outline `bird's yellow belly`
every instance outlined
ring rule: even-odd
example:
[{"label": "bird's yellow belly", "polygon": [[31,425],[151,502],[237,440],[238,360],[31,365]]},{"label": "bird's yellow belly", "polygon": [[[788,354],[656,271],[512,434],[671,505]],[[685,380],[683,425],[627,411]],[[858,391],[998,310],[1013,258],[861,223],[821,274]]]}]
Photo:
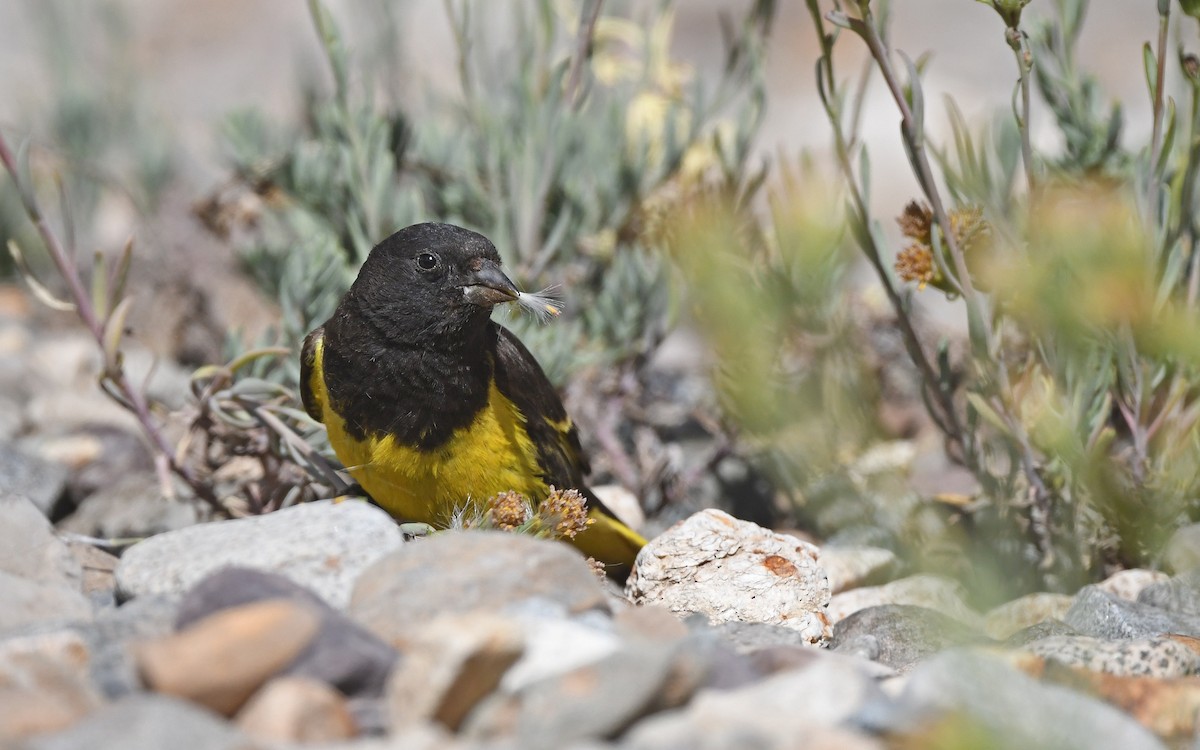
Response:
[{"label": "bird's yellow belly", "polygon": [[369,435],[361,442],[347,434],[343,420],[325,402],[324,415],[331,444],[340,459],[358,483],[387,511],[401,520],[425,522],[437,527],[447,527],[456,513],[468,508],[478,512],[483,501],[502,491],[516,490],[535,502],[544,498],[548,490],[536,465],[536,449],[523,429],[524,415],[493,384],[490,389],[488,403],[471,424],[456,430],[448,441],[438,448],[426,451],[400,444],[390,435]]}]

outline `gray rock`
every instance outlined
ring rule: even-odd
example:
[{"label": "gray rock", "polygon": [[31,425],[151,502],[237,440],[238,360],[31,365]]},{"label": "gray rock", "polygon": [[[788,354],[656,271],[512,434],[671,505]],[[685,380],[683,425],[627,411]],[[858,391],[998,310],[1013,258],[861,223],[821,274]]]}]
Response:
[{"label": "gray rock", "polygon": [[280,575],[244,568],[230,567],[213,573],[190,590],[179,605],[175,627],[182,629],[209,615],[224,609],[267,599],[284,598],[307,604],[319,615],[320,623],[317,635],[301,656],[281,674],[316,679],[338,688],[345,695],[355,698],[376,698],[382,696],[390,673],[399,655],[395,649],[339,611],[335,610],[313,592]]},{"label": "gray rock", "polygon": [[1008,648],[1018,648],[1041,639],[1056,636],[1070,636],[1079,635],[1078,631],[1059,620],[1050,619],[1025,628],[1008,637],[1003,643]]},{"label": "gray rock", "polygon": [[1078,592],[1074,603],[1063,618],[1065,623],[1082,634],[1107,639],[1140,638],[1172,633],[1200,636],[1200,618],[1170,611],[1149,605],[1124,599],[1103,591],[1094,586],[1086,586]]},{"label": "gray rock", "polygon": [[931,609],[916,606],[891,604],[866,608],[858,611],[836,624],[830,650],[855,655],[881,663],[902,672],[906,671],[918,662],[939,651],[955,646],[988,642],[991,640],[953,618]]},{"label": "gray rock", "polygon": [[[565,673],[599,661],[617,652],[621,646],[621,641],[612,630],[611,623],[599,624],[583,617],[569,618],[565,608],[548,606],[537,610],[521,609],[511,614],[523,636],[523,656],[504,675],[504,688],[513,693],[530,685],[557,677]],[[539,604],[546,604],[540,600],[534,600]]]},{"label": "gray rock", "polygon": [[1189,676],[1200,673],[1200,653],[1184,642],[1170,637],[1160,637],[1113,641],[1084,636],[1051,636],[1025,645],[1024,650],[1047,659],[1067,665],[1119,676],[1140,676],[1160,678],[1172,678]]},{"label": "gray rock", "polygon": [[24,750],[157,750],[244,750],[253,746],[247,737],[217,715],[188,702],[156,694],[140,694],[129,696],[99,709],[67,730],[33,738],[26,742]]},{"label": "gray rock", "polygon": [[38,583],[0,570],[0,627],[0,633],[22,629],[32,626],[92,619],[92,607],[88,599],[76,589],[59,584],[53,585]]},{"label": "gray rock", "polygon": [[261,516],[201,524],[161,534],[136,544],[124,553],[116,572],[118,597],[124,599],[151,594],[181,594],[212,572],[227,566],[241,566],[279,573],[315,591],[334,607],[343,608],[348,603],[355,579],[366,567],[403,544],[402,534],[390,516],[380,509],[359,501],[322,501],[300,505]]},{"label": "gray rock", "polygon": [[1137,598],[1138,603],[1150,605],[1176,613],[1200,618],[1200,567],[1179,574],[1169,580],[1153,584],[1142,589]]},{"label": "gray rock", "polygon": [[177,609],[176,598],[160,595],[151,595],[132,600],[119,607],[101,609],[93,623],[80,627],[79,632],[88,640],[92,653],[91,670],[93,682],[108,699],[115,699],[140,690],[142,686],[132,653],[132,645],[137,642],[165,636],[173,632]]},{"label": "gray rock", "polygon": [[[103,424],[85,424],[62,431],[52,432],[40,431],[22,438],[19,444],[22,448],[43,458],[62,464],[68,470],[66,490],[72,504],[78,504],[98,491],[112,486],[131,474],[153,472],[153,459],[142,436],[137,431]],[[149,484],[157,487],[157,478]]]},{"label": "gray rock", "polygon": [[32,582],[80,590],[82,583],[81,566],[65,543],[57,536],[45,515],[27,497],[16,495],[0,495],[0,561],[0,571],[24,578]]},{"label": "gray rock", "polygon": [[675,661],[674,649],[641,645],[621,650],[601,660],[559,676],[533,684],[513,695],[494,696],[468,717],[461,733],[467,738],[480,739],[513,738],[517,747],[535,750],[559,748],[576,741],[612,738],[656,708]]},{"label": "gray rock", "polygon": [[758,682],[733,690],[703,690],[685,708],[660,714],[638,723],[624,739],[622,746],[629,748],[698,748],[745,747],[780,748],[809,747],[808,739],[828,730],[847,729],[858,724],[860,715],[877,713],[876,704],[889,702],[872,677],[857,668],[850,660],[814,651],[817,656],[808,667],[778,673]]},{"label": "gray rock", "polygon": [[731,622],[708,624],[704,617],[694,615],[686,620],[690,628],[697,630],[708,630],[724,639],[738,652],[747,653],[760,649],[781,646],[795,646],[802,647],[808,645],[807,638],[799,631],[768,623],[746,622]]},{"label": "gray rock", "polygon": [[1014,669],[996,655],[957,649],[933,656],[910,673],[893,716],[898,725],[876,729],[900,733],[915,730],[948,713],[959,713],[986,731],[986,736],[975,740],[991,748],[1066,750],[1102,748],[1121,748],[1125,750],[1160,750],[1165,747],[1154,735],[1135,720],[1114,707],[1066,688],[1041,683]]},{"label": "gray rock", "polygon": [[27,497],[39,511],[48,518],[53,516],[64,493],[67,476],[67,469],[60,464],[45,460],[7,443],[0,443],[0,493]]},{"label": "gray rock", "polygon": [[1200,522],[1182,526],[1175,531],[1165,545],[1163,556],[1163,564],[1166,569],[1177,574],[1185,572],[1200,567]]},{"label": "gray rock", "polygon": [[194,502],[164,497],[157,478],[152,472],[136,472],[125,476],[85,498],[75,512],[60,522],[59,527],[66,531],[108,539],[143,538],[193,525],[200,520],[200,510]]},{"label": "gray rock", "polygon": [[377,561],[358,578],[348,614],[388,642],[402,639],[413,627],[443,614],[462,613],[478,610],[497,611],[518,607],[534,597],[561,604],[570,615],[593,609],[607,611],[606,590],[579,553],[563,543],[503,532],[449,531],[405,545]]}]

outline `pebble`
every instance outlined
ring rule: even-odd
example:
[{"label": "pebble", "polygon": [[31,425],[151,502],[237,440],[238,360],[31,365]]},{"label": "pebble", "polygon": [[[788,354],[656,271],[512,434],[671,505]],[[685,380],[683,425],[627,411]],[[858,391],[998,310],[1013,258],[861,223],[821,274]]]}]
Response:
[{"label": "pebble", "polygon": [[732,690],[703,690],[684,708],[659,714],[641,722],[631,730],[622,745],[632,748],[709,748],[735,747],[782,748],[809,747],[809,736],[819,737],[821,732],[835,730],[846,733],[847,747],[883,747],[878,741],[854,732],[853,727],[861,713],[870,712],[872,704],[887,700],[872,677],[848,665],[846,660],[817,658],[808,667],[777,673],[757,682]]},{"label": "pebble", "polygon": [[998,640],[1007,639],[1022,630],[1047,620],[1063,618],[1074,602],[1073,596],[1043,592],[1036,592],[1018,598],[993,608],[984,615],[984,629],[987,635]]},{"label": "pebble", "polygon": [[523,653],[524,642],[519,624],[513,619],[483,612],[443,616],[429,622],[398,645],[406,655],[391,675],[388,690],[388,704],[393,730],[433,720],[451,730],[457,730],[471,710],[496,689],[507,671]]},{"label": "pebble", "polygon": [[965,603],[963,585],[942,576],[923,574],[909,577],[878,586],[856,589],[833,596],[829,604],[828,613],[831,622],[836,623],[857,611],[869,607],[890,604],[910,605],[930,608],[972,627],[981,627],[981,617]]},{"label": "pebble", "polygon": [[82,718],[101,704],[101,698],[91,683],[89,676],[89,648],[79,635],[68,630],[48,634],[11,638],[0,642],[0,746],[11,740],[66,728]]},{"label": "pebble", "polygon": [[889,579],[900,564],[895,552],[885,548],[865,546],[839,546],[830,545],[821,547],[820,562],[828,576],[832,595],[863,586],[882,583]]},{"label": "pebble", "polygon": [[1149,586],[1163,582],[1169,579],[1168,575],[1161,571],[1142,569],[1127,569],[1115,573],[1095,586],[1101,590],[1130,601],[1137,601],[1141,591]]},{"label": "pebble", "polygon": [[929,608],[910,605],[887,604],[859,610],[836,624],[829,648],[836,652],[855,655],[887,666],[901,672],[911,669],[914,665],[933,654],[955,646],[979,643],[988,640],[976,630],[951,617]]},{"label": "pebble", "polygon": [[718,510],[705,510],[693,515],[652,540],[639,555],[625,590],[632,602],[658,604],[678,613],[698,612],[707,615],[712,622],[762,622],[776,624],[802,633],[807,642],[815,645],[824,642],[831,632],[824,611],[830,599],[829,581],[818,562],[819,550],[813,545],[735,518]]},{"label": "pebble", "polygon": [[308,606],[283,599],[274,599],[230,608],[209,616],[174,635],[140,644],[135,652],[139,669],[147,686],[155,691],[187,699],[224,715],[233,715],[261,685],[291,664],[313,640],[319,628],[319,618]]},{"label": "pebble", "polygon": [[59,523],[61,530],[104,539],[136,539],[149,537],[196,524],[202,517],[198,504],[192,501],[164,497],[157,476],[150,472],[136,472],[117,479],[114,483],[88,495],[75,512]]},{"label": "pebble", "polygon": [[302,677],[290,676],[273,679],[256,692],[236,716],[234,724],[249,736],[266,743],[324,743],[351,738],[357,734],[357,726],[342,694],[322,681]]},{"label": "pebble", "polygon": [[1200,617],[1200,568],[1194,568],[1167,580],[1151,584],[1139,592],[1137,599],[1139,603],[1155,606],[1179,614]]},{"label": "pebble", "polygon": [[58,584],[40,583],[0,570],[0,627],[0,634],[34,625],[91,620],[93,613],[92,606],[87,598],[76,588]]},{"label": "pebble", "polygon": [[64,731],[41,735],[26,740],[20,750],[162,750],[248,750],[254,747],[248,738],[219,716],[192,703],[167,696],[147,693],[131,695],[102,707]]},{"label": "pebble", "polygon": [[1063,618],[1064,622],[1082,634],[1107,639],[1118,639],[1139,638],[1171,633],[1200,636],[1200,617],[1170,611],[1146,604],[1127,600],[1104,591],[1095,586],[1086,586],[1077,593],[1073,604]]},{"label": "pebble", "polygon": [[[936,737],[937,720],[956,716],[964,734],[959,734],[960,742],[972,737],[971,746],[1015,748],[1054,748],[1058,750],[1093,750],[1097,748],[1121,748],[1125,750],[1162,750],[1163,744],[1136,720],[1108,704],[1068,688],[1040,682],[1016,670],[996,654],[966,649],[955,649],[936,655],[914,669],[905,680],[891,727],[879,726],[881,730],[899,731],[922,741],[913,746],[931,745],[933,737],[924,734],[932,729]],[[951,735],[943,737],[943,742],[950,741]]]},{"label": "pebble", "polygon": [[1054,662],[1119,676],[1141,676],[1163,678],[1184,677],[1200,673],[1200,640],[1184,637],[1160,637],[1113,641],[1079,635],[1073,636],[1052,636],[1025,645],[1024,650]]},{"label": "pebble", "polygon": [[0,562],[0,571],[22,578],[33,583],[79,590],[82,584],[82,572],[80,564],[66,544],[55,533],[48,519],[27,497],[19,495],[0,495]]},{"label": "pebble", "polygon": [[7,495],[24,497],[32,503],[42,515],[48,518],[53,517],[63,496],[66,485],[67,471],[61,464],[43,459],[8,442],[0,442],[0,491]]},{"label": "pebble", "polygon": [[313,592],[280,575],[244,568],[230,567],[213,573],[190,590],[180,603],[175,621],[176,627],[185,628],[218,612],[256,602],[284,599],[304,605],[319,618],[319,627],[316,635],[305,649],[285,670],[285,674],[316,679],[332,686],[351,698],[379,698],[383,696],[389,676],[399,656],[397,650],[328,604]]},{"label": "pebble", "polygon": [[334,607],[345,608],[355,580],[364,569],[403,544],[402,534],[391,517],[380,509],[358,501],[320,501],[291,507],[265,515],[200,524],[154,536],[133,546],[124,553],[116,572],[118,598],[124,599],[151,594],[181,594],[209,574],[228,565],[244,566],[281,574],[315,591]]},{"label": "pebble", "polygon": [[504,532],[463,532],[449,531],[405,545],[378,560],[357,578],[348,614],[387,642],[402,642],[413,629],[441,615],[477,611],[500,612],[533,599],[559,603],[569,615],[595,609],[608,612],[607,591],[580,554],[564,543]]}]

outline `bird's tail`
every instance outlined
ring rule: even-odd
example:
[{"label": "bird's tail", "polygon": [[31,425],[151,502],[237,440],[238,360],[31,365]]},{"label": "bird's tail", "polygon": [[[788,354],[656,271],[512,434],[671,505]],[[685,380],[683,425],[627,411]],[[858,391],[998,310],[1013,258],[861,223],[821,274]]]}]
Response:
[{"label": "bird's tail", "polygon": [[570,541],[585,554],[605,564],[608,575],[621,582],[629,575],[638,553],[646,543],[646,539],[623,523],[599,508],[592,505],[589,509],[589,519],[594,522]]}]

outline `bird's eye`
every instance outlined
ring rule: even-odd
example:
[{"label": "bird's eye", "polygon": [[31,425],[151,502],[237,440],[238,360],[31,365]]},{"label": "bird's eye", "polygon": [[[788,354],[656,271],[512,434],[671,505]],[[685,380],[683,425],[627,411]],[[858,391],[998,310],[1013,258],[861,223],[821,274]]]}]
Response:
[{"label": "bird's eye", "polygon": [[425,252],[420,254],[416,258],[416,263],[418,268],[423,271],[432,271],[438,266],[438,258],[431,253]]}]

